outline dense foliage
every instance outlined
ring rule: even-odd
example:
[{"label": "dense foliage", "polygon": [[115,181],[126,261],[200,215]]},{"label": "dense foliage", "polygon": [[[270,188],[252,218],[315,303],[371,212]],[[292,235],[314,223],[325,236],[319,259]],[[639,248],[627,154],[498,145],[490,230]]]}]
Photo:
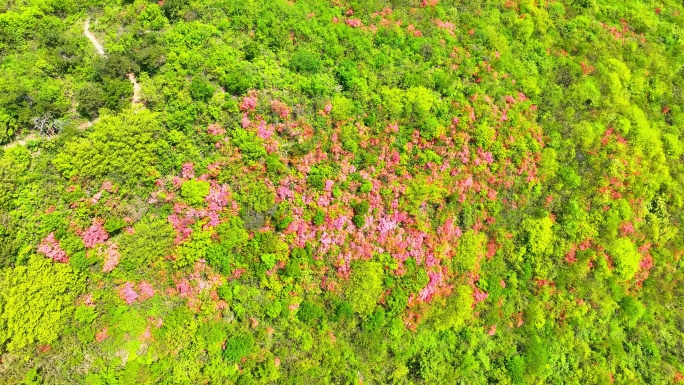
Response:
[{"label": "dense foliage", "polygon": [[[381,384],[667,384],[684,381],[684,269],[681,227],[684,213],[684,5],[673,0],[550,0],[261,1],[257,0],[32,0],[0,2],[0,247],[0,378],[3,383],[174,384]],[[103,45],[102,55],[87,33]]]}]

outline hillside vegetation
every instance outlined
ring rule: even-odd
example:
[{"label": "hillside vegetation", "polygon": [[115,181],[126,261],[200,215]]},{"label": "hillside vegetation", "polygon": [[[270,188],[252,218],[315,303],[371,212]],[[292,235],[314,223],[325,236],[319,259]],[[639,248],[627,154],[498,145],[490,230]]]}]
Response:
[{"label": "hillside vegetation", "polygon": [[684,382],[684,247],[681,229],[684,211],[684,4],[673,0],[397,0],[268,0],[0,0],[0,299],[0,384],[665,384]]}]

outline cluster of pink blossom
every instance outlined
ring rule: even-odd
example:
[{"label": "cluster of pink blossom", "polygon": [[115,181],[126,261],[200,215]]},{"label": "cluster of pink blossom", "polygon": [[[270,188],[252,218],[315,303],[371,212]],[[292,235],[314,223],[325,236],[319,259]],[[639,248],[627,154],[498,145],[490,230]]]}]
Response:
[{"label": "cluster of pink blossom", "polygon": [[120,298],[130,305],[134,303],[138,299],[139,295],[134,289],[134,284],[131,282],[127,282],[119,287],[118,293]]},{"label": "cluster of pink blossom", "polygon": [[363,22],[359,19],[354,18],[350,18],[345,21],[347,25],[353,28],[358,28],[363,26]]},{"label": "cluster of pink blossom", "polygon": [[477,149],[477,153],[478,159],[477,157],[474,163],[477,165],[484,161],[485,162],[489,165],[490,165],[494,162],[493,155],[491,152],[484,151],[481,147]]},{"label": "cluster of pink blossom", "polygon": [[439,286],[443,285],[444,281],[444,277],[441,271],[429,271],[428,274],[429,278],[429,282],[426,287],[419,292],[418,297],[421,301],[426,302],[430,302],[433,296],[437,293]]},{"label": "cluster of pink blossom", "polygon": [[[454,213],[439,219],[429,218],[429,201],[416,202],[415,208],[399,203],[411,198],[409,186],[419,183],[444,187],[445,193],[457,197],[461,203],[474,203],[497,199],[500,190],[535,180],[540,151],[527,151],[515,165],[506,154],[516,137],[528,135],[541,141],[541,130],[535,125],[525,125],[525,132],[521,132],[521,124],[499,119],[501,111],[525,119],[524,95],[505,97],[505,107],[497,107],[492,97],[482,94],[458,105],[446,133],[438,138],[425,139],[416,129],[405,146],[405,155],[409,160],[425,150],[430,150],[441,158],[441,163],[428,162],[416,173],[408,174],[402,158],[394,144],[400,130],[396,123],[388,124],[381,139],[370,134],[370,129],[360,122],[356,123],[360,148],[378,154],[378,163],[359,170],[354,166],[355,156],[341,144],[342,131],[341,124],[335,124],[329,137],[323,140],[328,148],[320,145],[303,155],[285,159],[293,172],[275,183],[264,177],[265,184],[274,192],[276,203],[287,205],[291,221],[283,232],[291,247],[312,246],[315,260],[329,260],[334,267],[333,273],[321,270],[321,287],[325,290],[336,290],[337,280],[349,278],[353,260],[367,260],[384,253],[396,261],[395,275],[406,273],[406,262],[410,259],[429,275],[429,282],[411,297],[409,308],[418,312],[437,297],[448,295],[459,276],[466,272],[452,271],[450,260],[457,254],[459,238],[468,230],[489,234],[489,226],[494,225],[494,218],[484,212],[475,219],[471,228],[462,229],[455,224]],[[300,119],[291,119],[287,106],[276,100],[271,102],[271,108],[284,122],[269,123],[256,113],[257,96],[251,94],[242,100],[243,127],[260,138],[260,143],[270,152],[275,153],[281,140],[303,141],[313,136],[313,127]],[[215,164],[210,172],[196,179],[211,181],[211,190],[206,198],[207,208],[198,209],[177,203],[168,219],[177,233],[176,243],[181,243],[192,234],[192,226],[199,220],[207,220],[205,226],[212,227],[220,223],[222,213],[227,210],[237,211],[237,204],[231,200],[229,188],[216,182],[222,164]],[[198,304],[197,294],[215,285],[200,275],[174,277],[175,287],[166,291],[187,298],[189,303]],[[475,145],[472,141],[476,109],[493,124],[493,137],[487,139],[496,142],[501,151],[495,160],[490,147]],[[322,190],[312,189],[308,182],[311,171],[322,165],[336,164],[335,173],[323,181]],[[368,202],[369,209],[360,223],[353,208],[359,201]],[[475,305],[485,300],[489,294],[476,287],[474,278],[471,283]],[[499,245],[489,236],[485,257],[493,259]],[[179,188],[184,180],[195,177],[193,173],[185,172],[172,187]],[[319,211],[325,213],[322,221],[312,221],[309,213]],[[481,65],[483,77],[492,69],[486,62]],[[333,107],[328,103],[321,114],[328,115]],[[272,274],[284,266],[281,262],[267,273]],[[243,271],[237,269],[229,279],[238,278]],[[348,20],[352,27],[361,27],[363,23]],[[245,165],[247,172],[253,172],[254,166]],[[502,200],[504,204],[514,206],[516,202]],[[215,127],[212,132],[222,135]],[[463,56],[470,55],[465,49]]]},{"label": "cluster of pink blossom", "polygon": [[82,233],[82,239],[86,248],[92,248],[99,244],[105,243],[109,237],[109,235],[103,226],[103,221],[95,219],[90,227]]},{"label": "cluster of pink blossom", "polygon": [[204,199],[207,203],[206,216],[209,219],[206,226],[213,227],[217,226],[220,222],[220,214],[229,203],[231,203],[231,193],[227,184],[219,184],[215,181],[211,181],[210,192]]},{"label": "cluster of pink blossom", "polygon": [[99,191],[92,197],[91,202],[93,204],[97,204],[101,198],[103,192]]},{"label": "cluster of pink blossom", "polygon": [[392,9],[389,7],[387,6],[382,9],[382,10],[378,12],[375,12],[370,16],[374,18],[377,17],[386,17],[392,14]]},{"label": "cluster of pink blossom", "polygon": [[[194,266],[191,274],[187,276],[182,275],[178,275],[174,278],[175,286],[166,290],[167,295],[177,295],[188,300],[188,305],[192,308],[199,310],[200,302],[199,297],[201,293],[210,292],[212,297],[218,299],[215,289],[221,285],[225,281],[220,275],[215,273],[209,268],[204,260],[199,260]],[[221,303],[215,304],[220,307]]]},{"label": "cluster of pink blossom", "polygon": [[145,281],[141,281],[138,286],[139,292],[139,296],[138,300],[141,301],[151,298],[155,295],[155,291],[152,285]]},{"label": "cluster of pink blossom", "polygon": [[626,236],[634,233],[636,231],[632,222],[625,222],[621,224],[620,228],[621,234],[622,236]]},{"label": "cluster of pink blossom", "polygon": [[104,327],[101,331],[97,332],[95,338],[98,343],[103,341],[107,338],[109,337],[108,332],[108,327]]},{"label": "cluster of pink blossom", "polygon": [[194,163],[189,162],[182,165],[181,173],[181,177],[186,179],[190,179],[195,177]]},{"label": "cluster of pink blossom", "polygon": [[113,243],[104,251],[104,259],[102,271],[105,272],[111,272],[119,263],[121,255],[118,250],[118,245]]},{"label": "cluster of pink blossom", "polygon": [[54,232],[51,232],[46,238],[42,240],[37,249],[37,251],[56,262],[67,263],[69,259],[65,251],[61,247],[58,242],[55,238]]},{"label": "cluster of pink blossom", "polygon": [[439,19],[435,19],[434,21],[436,26],[441,29],[443,29],[447,31],[451,34],[453,35],[456,27],[453,23],[449,22],[446,22]]},{"label": "cluster of pink blossom", "polygon": [[478,303],[482,302],[488,298],[489,294],[486,292],[481,291],[479,288],[476,288],[473,293],[474,302],[473,305],[474,306]]},{"label": "cluster of pink blossom", "polygon": [[288,118],[290,114],[290,110],[288,106],[284,103],[278,100],[273,100],[271,103],[271,107],[274,112],[282,119],[286,119]]},{"label": "cluster of pink blossom", "polygon": [[217,136],[218,135],[222,135],[226,133],[226,130],[216,123],[212,123],[214,124],[209,124],[207,128],[207,132],[208,134]]},{"label": "cluster of pink blossom", "polygon": [[411,34],[416,37],[422,37],[422,35],[421,31],[416,28],[413,24],[409,24],[407,28],[407,32],[410,34]]},{"label": "cluster of pink blossom", "polygon": [[265,140],[269,139],[273,136],[274,132],[274,126],[272,125],[267,125],[262,119],[261,121],[257,127],[257,136]]},{"label": "cluster of pink blossom", "polygon": [[193,230],[190,226],[196,221],[191,216],[183,215],[180,213],[175,213],[168,216],[168,220],[171,224],[176,232],[176,236],[174,242],[176,244],[180,244],[188,238],[192,234]]},{"label": "cluster of pink blossom", "polygon": [[250,111],[254,111],[256,108],[258,100],[256,95],[255,94],[251,94],[249,95],[244,97],[239,107],[241,111],[246,112]]},{"label": "cluster of pink blossom", "polygon": [[135,284],[132,282],[126,282],[122,285],[119,286],[118,290],[119,298],[125,301],[129,305],[133,304],[136,301],[141,302],[147,300],[155,295],[155,291],[153,287],[149,283],[145,281],[141,281],[137,286],[138,291],[135,290]]},{"label": "cluster of pink blossom", "polygon": [[[181,202],[176,202],[173,207],[173,213],[168,216],[167,219],[176,232],[175,244],[181,244],[191,236],[193,232],[192,226],[199,220],[207,220],[203,228],[212,228],[218,226],[221,220],[221,215],[226,209],[230,209],[232,213],[237,212],[238,208],[236,202],[232,200],[230,189],[227,184],[220,184],[215,180],[220,171],[220,163],[213,163],[207,166],[209,173],[195,177],[194,165],[190,163],[186,163],[183,167],[181,178],[174,177],[172,185],[173,189],[179,189],[184,181],[192,179],[207,181],[210,183],[210,187],[209,192],[205,198],[206,208],[196,209]],[[176,195],[171,191],[165,191],[163,180],[159,184],[160,190],[151,194],[153,198],[162,193],[171,199]]]}]

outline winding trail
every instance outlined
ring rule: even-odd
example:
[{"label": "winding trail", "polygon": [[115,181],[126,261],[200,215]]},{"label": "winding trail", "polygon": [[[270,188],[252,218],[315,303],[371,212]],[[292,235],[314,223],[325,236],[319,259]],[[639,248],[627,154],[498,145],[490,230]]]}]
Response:
[{"label": "winding trail", "polygon": [[89,29],[90,23],[90,19],[85,20],[84,29],[84,34],[92,43],[95,47],[96,50],[99,55],[104,56],[105,56],[105,54],[104,47],[98,42],[96,37],[94,35]]},{"label": "winding trail", "polygon": [[140,84],[138,83],[134,73],[129,73],[127,76],[130,82],[132,83],[133,87],[132,105],[141,104],[140,100],[140,96],[141,88]]},{"label": "winding trail", "polygon": [[18,145],[25,146],[28,141],[37,139],[37,135],[34,133],[32,133],[23,138],[13,141],[4,145],[3,148],[6,149],[17,146]]},{"label": "winding trail", "polygon": [[[102,45],[97,39],[95,35],[89,30],[90,24],[90,19],[86,19],[84,26],[84,35],[91,41],[99,55],[105,57],[106,54]],[[141,87],[136,78],[134,73],[130,73],[126,75],[133,87],[133,94],[131,102],[133,106],[141,104],[140,99]],[[92,126],[91,124],[86,127]]]}]

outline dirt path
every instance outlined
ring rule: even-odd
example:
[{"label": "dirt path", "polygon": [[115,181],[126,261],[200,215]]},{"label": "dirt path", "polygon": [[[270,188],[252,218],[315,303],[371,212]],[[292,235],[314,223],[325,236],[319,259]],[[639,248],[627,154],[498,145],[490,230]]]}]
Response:
[{"label": "dirt path", "polygon": [[131,82],[133,86],[133,90],[132,103],[133,105],[140,104],[140,97],[141,87],[136,78],[134,74],[135,73],[130,73],[127,75],[130,82]]},{"label": "dirt path", "polygon": [[88,18],[85,22],[84,27],[84,35],[91,41],[95,48],[98,54],[102,56],[105,56],[105,52],[103,46],[98,42],[96,37],[92,33],[89,29],[90,24],[90,20]]},{"label": "dirt path", "polygon": [[38,138],[36,134],[35,133],[31,133],[22,139],[16,140],[12,142],[8,143],[3,146],[4,150],[18,145],[25,146],[28,141],[37,139]]},{"label": "dirt path", "polygon": [[[90,19],[86,19],[84,26],[84,35],[91,41],[95,48],[98,54],[102,56],[106,56],[103,46],[99,42],[93,33],[89,30],[90,23]],[[141,104],[141,96],[140,98],[141,91],[141,87],[136,78],[134,73],[127,74],[127,76],[133,87],[133,94],[131,102],[133,106]],[[81,125],[83,129],[92,126],[92,123],[88,122],[88,123]]]}]

